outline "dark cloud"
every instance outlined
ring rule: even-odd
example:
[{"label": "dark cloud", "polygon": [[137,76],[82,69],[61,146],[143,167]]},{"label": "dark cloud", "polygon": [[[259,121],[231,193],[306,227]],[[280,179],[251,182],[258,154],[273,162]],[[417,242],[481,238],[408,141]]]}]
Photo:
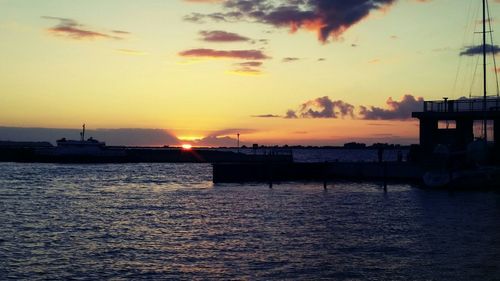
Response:
[{"label": "dark cloud", "polygon": [[372,11],[384,9],[394,3],[397,0],[358,0],[354,1],[338,0],[227,0],[222,4],[226,11],[221,13],[203,14],[192,14],[185,17],[185,20],[196,22],[202,22],[207,19],[218,21],[239,21],[244,20],[258,22],[278,27],[287,27],[294,31],[302,28],[316,31],[320,40],[325,43],[330,38],[337,38],[348,29],[368,16]]},{"label": "dark cloud", "polygon": [[406,95],[399,101],[395,101],[390,97],[386,102],[388,109],[371,106],[370,107],[360,106],[360,110],[359,114],[362,119],[371,120],[405,120],[411,118],[411,112],[418,111],[422,110],[424,99],[421,97],[416,98],[411,95]]},{"label": "dark cloud", "polygon": [[[483,53],[483,47],[482,45],[480,46],[470,46],[465,48],[460,54],[460,56],[467,56],[482,55]],[[490,54],[496,54],[500,52],[500,48],[498,45],[494,45],[486,44],[486,52]]]},{"label": "dark cloud", "polygon": [[306,118],[333,118],[344,117],[348,116],[353,117],[354,115],[354,106],[350,104],[344,102],[340,100],[332,101],[328,96],[323,96],[306,102],[301,105],[299,110],[296,111],[290,110],[287,112],[285,118],[299,118],[297,117]]},{"label": "dark cloud", "polygon": [[224,31],[217,30],[213,31],[200,31],[200,35],[202,36],[201,40],[203,41],[210,42],[243,42],[250,41],[250,38],[239,35],[235,33],[228,32]]},{"label": "dark cloud", "polygon": [[[195,146],[210,147],[236,147],[237,145],[237,139],[226,136],[222,137],[212,136],[208,136],[201,139],[192,141],[191,143]],[[241,145],[245,144],[242,142],[240,142],[240,146]]]},{"label": "dark cloud", "polygon": [[119,40],[123,39],[122,35],[127,35],[131,33],[125,31],[117,30],[109,31],[110,34],[96,31],[92,30],[72,19],[67,18],[44,16],[41,18],[52,20],[56,20],[60,22],[56,25],[47,29],[50,33],[56,35],[78,40],[85,39],[108,39]]},{"label": "dark cloud", "polygon": [[239,132],[240,136],[240,145],[245,144],[244,139],[244,134],[251,134],[257,131],[253,129],[241,128],[227,128],[229,129],[224,129],[212,132],[207,136],[201,139],[193,141],[192,144],[196,146],[219,147],[237,147],[237,135]]},{"label": "dark cloud", "polygon": [[[107,143],[107,145],[150,146],[176,145],[181,142],[172,134],[166,130],[158,129],[98,129],[94,130],[90,129],[86,131],[86,135]],[[54,144],[56,140],[64,137],[68,139],[79,139],[80,129],[39,128],[1,127],[0,128],[0,140],[23,141],[48,141]]]},{"label": "dark cloud", "polygon": [[254,60],[262,60],[271,58],[267,56],[260,50],[231,50],[227,51],[225,50],[221,50],[207,49],[202,48],[198,49],[194,49],[183,51],[179,53],[180,56],[189,57],[197,57],[220,58],[243,59]]},{"label": "dark cloud", "polygon": [[[383,108],[372,106],[359,106],[357,111],[353,105],[341,100],[332,100],[327,96],[321,97],[307,101],[300,105],[298,110],[288,110],[284,116],[281,117],[288,119],[307,118],[330,118],[332,119],[348,117],[355,119],[374,120],[406,120],[411,118],[411,112],[419,111],[422,110],[424,100],[421,96],[417,98],[411,95],[404,95],[400,101],[395,101],[390,97],[386,102],[388,108]],[[269,114],[269,116],[276,117],[280,116]],[[375,122],[369,125],[377,124]]]},{"label": "dark cloud", "polygon": [[287,111],[285,115],[285,118],[288,119],[297,119],[298,117],[295,111],[290,109],[290,110]]}]

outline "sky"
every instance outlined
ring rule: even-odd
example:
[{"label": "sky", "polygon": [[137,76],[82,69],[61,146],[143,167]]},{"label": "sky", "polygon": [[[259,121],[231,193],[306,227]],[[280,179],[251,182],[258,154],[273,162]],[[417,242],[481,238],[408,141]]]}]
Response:
[{"label": "sky", "polygon": [[[170,145],[188,142],[202,146],[233,146],[238,132],[243,144],[292,145],[337,145],[352,141],[367,142],[418,143],[418,120],[411,120],[411,112],[421,110],[423,101],[482,94],[476,68],[478,60],[474,47],[480,44],[480,9],[481,1],[477,0],[205,0],[93,0],[77,1],[55,0],[0,0],[0,140],[35,140],[41,128],[56,130],[79,129],[84,122],[88,129],[121,132],[122,138],[113,138],[113,144],[145,145]],[[499,0],[489,2],[492,30],[498,29]],[[495,79],[489,79],[488,92],[496,95]],[[494,74],[495,68],[489,60],[488,75]],[[491,45],[491,53],[498,54],[498,45]],[[78,139],[77,133],[65,137]],[[159,130],[165,137],[158,137]]]}]

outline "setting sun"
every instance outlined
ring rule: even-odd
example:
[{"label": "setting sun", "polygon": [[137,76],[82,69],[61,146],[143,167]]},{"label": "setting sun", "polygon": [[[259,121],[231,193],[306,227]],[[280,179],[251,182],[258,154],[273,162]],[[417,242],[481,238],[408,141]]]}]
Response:
[{"label": "setting sun", "polygon": [[182,149],[185,150],[191,150],[192,149],[192,145],[190,144],[182,144]]}]

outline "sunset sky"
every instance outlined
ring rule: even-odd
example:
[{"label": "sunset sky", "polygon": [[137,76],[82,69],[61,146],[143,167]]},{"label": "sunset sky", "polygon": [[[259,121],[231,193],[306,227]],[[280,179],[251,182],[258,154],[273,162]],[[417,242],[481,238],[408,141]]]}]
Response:
[{"label": "sunset sky", "polygon": [[[92,0],[78,1],[56,0],[0,0],[0,127],[77,129],[85,122],[88,129],[135,129],[136,134],[161,128],[169,138],[152,140],[145,133],[136,144],[145,145],[174,144],[175,139],[200,145],[230,145],[239,131],[243,143],[337,145],[348,141],[410,143],[418,142],[418,122],[410,119],[411,110],[421,110],[421,101],[481,94],[479,71],[473,75],[478,58],[471,47],[480,44],[480,20],[481,1],[477,0],[239,0]],[[490,1],[493,31],[499,29],[500,2]],[[0,139],[23,140],[15,135],[2,136],[0,129]],[[491,78],[489,93],[495,94],[495,86]],[[487,66],[491,75],[495,70],[492,63]],[[498,42],[498,33],[493,33],[494,41]]]}]

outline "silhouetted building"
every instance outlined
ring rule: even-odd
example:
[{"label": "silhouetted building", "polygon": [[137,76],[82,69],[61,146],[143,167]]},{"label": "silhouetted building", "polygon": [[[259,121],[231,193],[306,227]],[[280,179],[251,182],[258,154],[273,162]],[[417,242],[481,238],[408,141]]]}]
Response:
[{"label": "silhouetted building", "polygon": [[[431,153],[438,144],[447,145],[452,151],[466,151],[467,145],[474,141],[474,121],[493,120],[493,130],[494,151],[497,156],[496,159],[499,160],[498,155],[500,151],[500,98],[496,97],[485,99],[466,99],[434,101],[424,101],[423,112],[413,112],[412,117],[420,119],[420,142],[421,148],[424,153]],[[446,126],[440,129],[439,122],[453,122],[453,126]],[[488,131],[483,129],[485,133]],[[482,137],[484,138],[484,132]]]},{"label": "silhouetted building", "polygon": [[359,149],[366,148],[366,144],[362,143],[352,142],[348,143],[346,143],[342,146],[345,148],[352,149]]}]

